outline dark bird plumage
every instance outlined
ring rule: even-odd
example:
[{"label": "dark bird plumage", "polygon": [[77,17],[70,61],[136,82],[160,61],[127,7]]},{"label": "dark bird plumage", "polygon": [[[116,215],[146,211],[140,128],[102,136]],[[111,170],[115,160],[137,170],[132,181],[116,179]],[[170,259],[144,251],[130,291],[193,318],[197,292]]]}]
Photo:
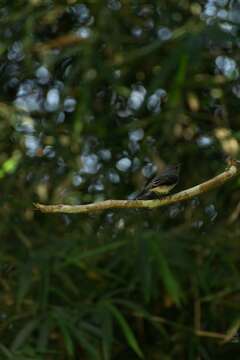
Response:
[{"label": "dark bird plumage", "polygon": [[168,194],[177,184],[179,179],[180,165],[181,164],[176,164],[178,165],[169,165],[164,169],[157,175],[155,175],[151,178],[148,180],[143,189],[138,195],[135,199],[153,199],[159,197],[159,196]]}]

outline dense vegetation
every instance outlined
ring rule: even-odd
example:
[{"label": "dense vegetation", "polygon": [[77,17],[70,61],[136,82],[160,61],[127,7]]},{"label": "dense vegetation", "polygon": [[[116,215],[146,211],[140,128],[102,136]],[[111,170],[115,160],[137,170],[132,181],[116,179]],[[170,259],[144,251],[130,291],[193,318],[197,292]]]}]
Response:
[{"label": "dense vegetation", "polygon": [[0,359],[24,360],[51,359],[202,359],[239,358],[240,294],[239,290],[240,260],[239,244],[240,182],[237,178],[218,189],[187,202],[153,210],[116,210],[86,215],[42,214],[34,209],[33,202],[79,204],[108,199],[131,199],[156,170],[169,163],[182,163],[181,179],[175,191],[187,188],[214,176],[225,168],[224,156],[239,157],[240,122],[239,39],[240,10],[238,1],[218,0],[193,2],[185,0],[160,1],[118,0],[79,2],[75,0],[62,1],[32,0],[27,2],[2,0],[0,10],[1,41],[0,74],[1,81],[0,112],[1,249],[0,278],[1,292]]}]

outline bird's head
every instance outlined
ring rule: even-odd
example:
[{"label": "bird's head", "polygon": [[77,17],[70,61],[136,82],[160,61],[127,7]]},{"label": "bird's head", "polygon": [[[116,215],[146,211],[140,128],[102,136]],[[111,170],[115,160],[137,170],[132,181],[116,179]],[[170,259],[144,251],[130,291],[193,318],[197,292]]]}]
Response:
[{"label": "bird's head", "polygon": [[177,163],[179,164],[168,165],[165,169],[165,171],[167,171],[173,173],[179,174],[181,167],[181,163]]}]

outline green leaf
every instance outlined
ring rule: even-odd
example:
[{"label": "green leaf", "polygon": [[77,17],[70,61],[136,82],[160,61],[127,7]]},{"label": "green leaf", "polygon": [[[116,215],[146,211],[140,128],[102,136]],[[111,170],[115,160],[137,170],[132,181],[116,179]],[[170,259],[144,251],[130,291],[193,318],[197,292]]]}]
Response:
[{"label": "green leaf", "polygon": [[150,301],[152,294],[152,265],[151,258],[149,252],[149,248],[150,244],[149,241],[145,237],[141,237],[139,243],[139,247],[138,251],[139,255],[137,259],[138,273],[140,278],[141,284],[141,290],[143,293],[144,298],[146,303]]},{"label": "green leaf", "polygon": [[73,356],[74,354],[74,344],[71,335],[71,331],[69,325],[70,325],[64,317],[62,316],[60,311],[57,311],[55,315],[54,313],[54,318],[56,321],[61,332],[63,337],[64,343],[66,347],[67,352],[69,356]]},{"label": "green leaf", "polygon": [[106,314],[102,324],[102,330],[103,342],[102,340],[103,354],[104,360],[110,360],[111,358],[112,349],[113,337],[113,327],[111,315],[110,317],[109,314]]},{"label": "green leaf", "polygon": [[113,328],[112,315],[107,307],[105,307],[105,302],[104,302],[100,304],[100,321],[102,326],[101,331],[102,343],[103,359],[106,360],[110,360],[111,358],[112,349],[113,337]]},{"label": "green leaf", "polygon": [[114,242],[97,248],[98,249],[84,251],[83,253],[79,254],[74,254],[74,256],[70,256],[66,259],[65,264],[77,263],[81,260],[89,258],[96,256],[102,255],[106,253],[110,252],[119,248],[125,245],[126,242],[121,240],[121,241]]},{"label": "green leaf", "polygon": [[45,311],[46,306],[47,307],[49,291],[50,289],[50,280],[49,267],[48,262],[41,264],[41,285],[42,285],[40,289],[40,300],[42,308]]},{"label": "green leaf", "polygon": [[160,270],[162,276],[162,280],[164,284],[167,291],[173,300],[177,305],[180,305],[182,297],[182,292],[178,283],[175,279],[175,278],[164,256],[160,253],[158,248],[158,252],[156,257]]},{"label": "green leaf", "polygon": [[51,319],[47,318],[44,318],[39,327],[39,332],[37,342],[37,347],[38,351],[43,352],[45,352],[47,349],[48,342],[50,333],[52,328],[52,323]]},{"label": "green leaf", "polygon": [[31,261],[30,261],[23,265],[19,277],[19,281],[17,293],[17,306],[18,308],[21,304],[28,291],[30,290],[33,281],[32,274],[32,265],[33,265]]},{"label": "green leaf", "polygon": [[0,353],[1,351],[3,355],[4,353],[5,358],[8,359],[13,360],[13,356],[12,352],[9,351],[6,347],[6,346],[1,343],[0,344]]},{"label": "green leaf", "polygon": [[114,317],[117,321],[129,345],[137,355],[141,358],[143,358],[144,357],[142,352],[137,341],[135,336],[133,332],[125,319],[118,309],[112,304],[108,302],[106,302],[106,306],[107,306]]},{"label": "green leaf", "polygon": [[2,178],[6,175],[12,173],[16,170],[18,164],[21,158],[21,155],[19,151],[15,151],[12,156],[8,159],[4,161],[0,167],[0,178]]},{"label": "green leaf", "polygon": [[14,351],[21,347],[29,338],[33,331],[36,330],[39,324],[40,320],[39,318],[35,318],[26,323],[26,324],[18,333],[13,342],[11,346],[11,350]]},{"label": "green leaf", "polygon": [[59,278],[65,289],[69,291],[71,295],[76,296],[80,295],[79,294],[79,285],[77,285],[74,283],[74,279],[69,276],[66,272],[57,272],[56,275]]},{"label": "green leaf", "polygon": [[99,354],[94,345],[93,341],[91,342],[87,337],[85,332],[83,332],[75,327],[76,326],[71,325],[71,329],[72,335],[76,338],[78,342],[85,350],[93,359],[100,360],[100,358]]}]

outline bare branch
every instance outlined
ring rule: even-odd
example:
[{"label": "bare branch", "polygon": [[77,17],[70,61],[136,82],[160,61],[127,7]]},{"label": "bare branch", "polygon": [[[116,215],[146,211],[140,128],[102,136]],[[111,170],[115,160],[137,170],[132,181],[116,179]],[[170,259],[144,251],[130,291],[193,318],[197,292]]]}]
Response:
[{"label": "bare branch", "polygon": [[180,192],[160,199],[152,200],[108,200],[94,203],[79,205],[65,205],[61,204],[55,205],[45,205],[37,203],[33,205],[42,212],[47,213],[91,213],[97,211],[107,210],[115,208],[152,208],[164,206],[175,203],[187,200],[194,197],[202,194],[218,187],[222,185],[231,179],[238,174],[239,170],[239,161],[235,160],[231,160],[228,167],[225,171],[213,178],[207,181],[193,187]]},{"label": "bare branch", "polygon": [[34,47],[34,51],[43,53],[52,49],[57,48],[63,48],[71,46],[76,45],[83,43],[86,43],[86,39],[80,38],[82,37],[75,35],[77,34],[67,34],[58,37],[45,43],[37,43]]}]

